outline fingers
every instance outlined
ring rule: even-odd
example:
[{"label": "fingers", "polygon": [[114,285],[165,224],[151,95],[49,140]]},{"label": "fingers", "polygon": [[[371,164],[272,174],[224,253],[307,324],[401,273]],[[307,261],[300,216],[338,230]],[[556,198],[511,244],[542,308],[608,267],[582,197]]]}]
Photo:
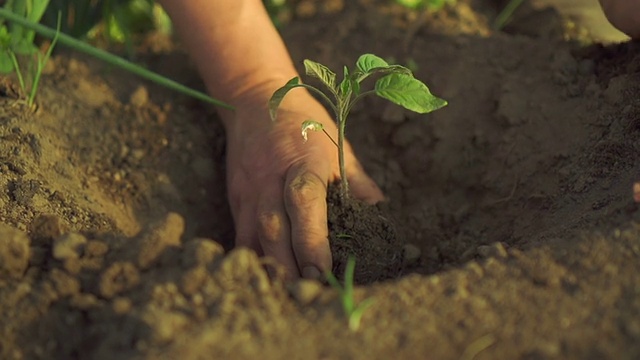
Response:
[{"label": "fingers", "polygon": [[234,222],[236,234],[235,237],[235,247],[246,247],[255,250],[259,256],[263,255],[258,243],[255,228],[255,207],[253,202],[249,201],[247,197],[242,197],[245,202],[237,202],[229,201],[233,204],[239,204],[236,206],[232,206],[232,212],[234,216]]},{"label": "fingers", "polygon": [[283,204],[282,180],[266,184],[261,195],[257,209],[258,235],[258,239],[265,256],[271,256],[285,267],[287,275],[291,280],[299,277],[299,270],[295,259],[291,242],[291,236],[290,223]]},{"label": "fingers", "polygon": [[308,278],[319,279],[324,272],[331,269],[331,254],[328,239],[326,193],[326,180],[302,167],[289,169],[284,191],[285,207],[291,223],[291,234],[293,251],[303,277]]}]

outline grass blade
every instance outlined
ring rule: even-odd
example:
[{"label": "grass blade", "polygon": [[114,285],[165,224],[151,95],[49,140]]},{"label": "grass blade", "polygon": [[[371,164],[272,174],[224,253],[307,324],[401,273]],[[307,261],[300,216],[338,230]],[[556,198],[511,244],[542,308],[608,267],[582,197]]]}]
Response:
[{"label": "grass blade", "polygon": [[[58,38],[59,43],[70,48],[87,54],[97,58],[109,64],[130,72],[157,84],[214,105],[233,110],[233,106],[211,97],[203,93],[187,87],[177,82],[157,74],[131,62],[85,43],[63,33],[59,33]],[[56,31],[48,27],[35,23],[33,23],[20,16],[16,15],[5,9],[0,8],[0,16],[10,21],[25,27],[34,31],[45,37],[53,39],[56,35]]]}]

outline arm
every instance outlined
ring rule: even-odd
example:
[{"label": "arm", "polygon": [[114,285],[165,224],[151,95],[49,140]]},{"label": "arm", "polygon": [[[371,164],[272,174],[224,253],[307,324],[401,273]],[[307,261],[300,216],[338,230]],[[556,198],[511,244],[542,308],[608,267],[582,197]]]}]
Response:
[{"label": "arm", "polygon": [[[301,121],[312,118],[323,123],[327,131],[337,132],[335,123],[320,104],[304,90],[298,89],[286,97],[279,109],[278,120],[273,123],[268,116],[267,102],[275,90],[297,75],[285,45],[273,25],[260,0],[161,0],[198,68],[211,95],[236,107],[235,111],[220,110],[227,134],[227,173],[228,195],[236,231],[235,246],[246,246],[254,249],[260,254],[273,257],[283,265],[292,279],[302,275],[308,278],[319,278],[323,272],[331,269],[331,255],[328,242],[326,191],[327,185],[339,178],[336,147],[324,136],[313,136],[304,144],[300,134]],[[383,199],[381,191],[365,173],[348,146],[345,155],[352,195],[374,203]]]},{"label": "arm", "polygon": [[[161,0],[160,2],[171,17],[182,40],[193,59],[211,95],[235,106],[242,98],[257,90],[271,92],[297,74],[284,44],[269,18],[260,0]],[[227,126],[229,113],[223,120]]]}]

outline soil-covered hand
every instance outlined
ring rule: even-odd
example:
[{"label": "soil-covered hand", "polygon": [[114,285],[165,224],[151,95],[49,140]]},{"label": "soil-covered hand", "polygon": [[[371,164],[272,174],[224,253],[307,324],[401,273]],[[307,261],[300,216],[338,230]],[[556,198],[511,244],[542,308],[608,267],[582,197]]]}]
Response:
[{"label": "soil-covered hand", "polygon": [[636,39],[640,39],[640,0],[600,0],[600,3],[609,21],[617,28],[631,37]]},{"label": "soil-covered hand", "polygon": [[[276,122],[272,122],[269,117],[267,103],[272,93],[267,91],[246,96],[236,106],[236,111],[227,117],[227,170],[228,194],[236,230],[236,246],[245,246],[254,249],[263,255],[273,257],[285,267],[290,278],[304,277],[317,278],[326,270],[330,270],[332,262],[328,239],[326,194],[328,184],[339,179],[339,172],[336,146],[322,133],[310,134],[308,142],[304,142],[301,136],[301,122],[310,118],[323,123],[328,133],[337,134],[336,126],[325,110],[316,100],[303,90],[297,90],[297,94],[288,97],[281,105]],[[348,146],[345,152],[348,179],[352,196],[374,203],[383,199],[382,192],[366,174]]]}]

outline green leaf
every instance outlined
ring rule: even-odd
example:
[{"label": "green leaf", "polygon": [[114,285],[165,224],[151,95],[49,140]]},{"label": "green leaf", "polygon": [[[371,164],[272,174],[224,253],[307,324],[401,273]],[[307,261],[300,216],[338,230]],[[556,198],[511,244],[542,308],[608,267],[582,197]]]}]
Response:
[{"label": "green leaf", "polygon": [[358,95],[360,94],[360,84],[357,80],[353,79],[351,79],[351,85],[353,94],[357,96]]},{"label": "green leaf", "polygon": [[340,94],[343,95],[347,94],[351,89],[351,80],[349,77],[349,71],[347,67],[348,66],[344,66],[344,75],[339,87]]},{"label": "green leaf", "polygon": [[379,57],[375,55],[371,54],[362,54],[356,62],[356,66],[362,73],[366,74],[371,73],[372,70],[379,68],[385,68],[390,66],[386,61]]},{"label": "green leaf", "polygon": [[305,58],[304,62],[305,71],[307,75],[320,79],[328,88],[335,92],[335,82],[336,74],[327,67],[319,63],[306,59]]},{"label": "green leaf", "polygon": [[1,26],[0,29],[0,48],[2,49],[6,49],[10,47],[11,43],[11,37],[8,31],[6,26]]},{"label": "green leaf", "polygon": [[428,113],[448,105],[446,101],[431,94],[431,93],[426,85],[412,76],[405,74],[393,73],[380,78],[375,85],[375,91],[377,95],[403,107],[409,110],[420,113]]},{"label": "green leaf", "polygon": [[324,128],[323,124],[314,120],[310,119],[305,121],[304,121],[301,126],[301,133],[305,143],[308,139],[308,131],[322,131]]},{"label": "green leaf", "polygon": [[268,103],[269,111],[270,116],[272,121],[275,121],[277,114],[277,110],[280,104],[287,93],[294,88],[301,86],[300,82],[298,77],[295,77],[290,80],[282,87],[275,91]]},{"label": "green leaf", "polygon": [[8,74],[12,72],[14,68],[13,63],[10,56],[9,55],[6,51],[0,51],[0,74]]}]

